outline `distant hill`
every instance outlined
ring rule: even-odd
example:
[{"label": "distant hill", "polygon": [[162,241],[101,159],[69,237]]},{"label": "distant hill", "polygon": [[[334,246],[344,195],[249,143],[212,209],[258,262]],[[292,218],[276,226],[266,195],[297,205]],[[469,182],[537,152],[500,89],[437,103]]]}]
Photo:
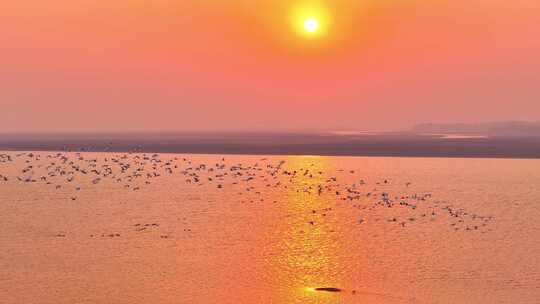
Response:
[{"label": "distant hill", "polygon": [[456,134],[479,135],[493,136],[514,137],[540,137],[540,122],[490,122],[488,123],[466,124],[442,124],[434,123],[420,124],[414,127],[412,132],[419,133],[442,134]]}]

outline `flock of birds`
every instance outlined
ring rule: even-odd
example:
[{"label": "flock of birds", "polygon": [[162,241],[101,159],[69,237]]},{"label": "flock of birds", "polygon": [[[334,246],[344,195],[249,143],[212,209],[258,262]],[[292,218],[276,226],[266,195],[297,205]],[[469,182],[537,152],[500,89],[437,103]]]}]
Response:
[{"label": "flock of birds", "polygon": [[[303,163],[302,167],[288,166],[286,161],[266,158],[262,158],[248,164],[242,163],[233,163],[220,157],[214,163],[201,163],[183,156],[136,153],[117,153],[95,154],[71,152],[45,153],[0,153],[0,189],[11,183],[25,184],[42,184],[56,191],[66,194],[66,199],[74,202],[78,200],[79,193],[90,187],[99,187],[103,184],[116,185],[119,191],[139,191],[170,176],[177,176],[185,187],[200,187],[200,191],[209,191],[207,186],[223,192],[227,187],[238,196],[238,203],[279,203],[271,194],[278,190],[302,193],[309,204],[310,196],[316,196],[329,202],[328,207],[321,210],[309,210],[310,213],[327,215],[338,204],[358,210],[363,216],[356,220],[357,225],[364,225],[375,220],[369,215],[383,209],[387,218],[382,221],[405,228],[419,221],[433,221],[444,217],[454,231],[489,231],[486,227],[493,218],[488,216],[482,216],[434,199],[432,193],[417,193],[396,195],[389,192],[395,186],[391,180],[385,179],[371,183],[357,178],[355,170],[337,170],[330,172],[319,170],[315,164]],[[160,223],[137,223],[133,227],[137,232],[158,228]],[[121,237],[117,232],[110,234],[91,235],[91,237]],[[410,182],[401,182],[399,189],[412,189]],[[19,170],[9,176],[6,172],[7,165]],[[317,221],[309,221],[307,225],[315,225]],[[59,238],[66,234],[58,234]],[[162,239],[168,235],[160,235]]]}]

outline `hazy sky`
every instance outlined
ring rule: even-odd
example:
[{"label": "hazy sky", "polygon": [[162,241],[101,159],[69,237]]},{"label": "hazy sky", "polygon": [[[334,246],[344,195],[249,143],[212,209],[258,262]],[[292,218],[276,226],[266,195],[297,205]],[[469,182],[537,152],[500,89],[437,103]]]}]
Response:
[{"label": "hazy sky", "polygon": [[[0,132],[67,131],[148,131],[328,129],[337,130],[399,129],[423,122],[467,122],[505,120],[540,120],[540,0],[365,0],[300,1],[284,0],[20,0],[0,2]],[[316,6],[325,16],[325,34],[310,38],[298,34],[291,22],[292,11],[304,5]]]}]

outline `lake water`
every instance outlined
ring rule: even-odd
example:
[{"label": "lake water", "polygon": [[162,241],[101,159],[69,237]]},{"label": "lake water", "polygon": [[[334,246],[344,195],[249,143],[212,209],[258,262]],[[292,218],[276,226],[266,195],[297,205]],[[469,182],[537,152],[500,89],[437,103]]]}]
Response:
[{"label": "lake water", "polygon": [[281,156],[235,156],[99,153],[3,152],[0,159],[0,303],[390,303],[538,303],[540,296],[540,160]]}]

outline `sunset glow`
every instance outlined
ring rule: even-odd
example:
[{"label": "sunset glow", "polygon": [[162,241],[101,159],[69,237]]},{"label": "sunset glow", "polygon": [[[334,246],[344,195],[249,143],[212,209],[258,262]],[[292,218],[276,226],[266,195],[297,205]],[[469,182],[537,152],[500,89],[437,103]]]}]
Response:
[{"label": "sunset glow", "polygon": [[[525,0],[517,2],[477,0],[461,1],[292,0],[230,1],[191,0],[179,1],[157,0],[150,5],[143,0],[109,1],[28,0],[9,2],[0,12],[0,81],[0,127],[3,132],[64,131],[106,132],[119,128],[123,131],[252,130],[285,129],[323,129],[342,131],[406,129],[424,121],[469,122],[540,119],[537,84],[540,48],[537,0]],[[126,116],[126,106],[132,111]]]},{"label": "sunset glow", "polygon": [[317,32],[317,31],[319,27],[319,23],[317,19],[315,18],[308,18],[304,23],[304,27],[307,32],[313,33]]},{"label": "sunset glow", "polygon": [[408,303],[467,304],[540,303],[540,189],[540,0],[4,0],[0,6],[0,188],[1,304],[51,303],[194,304],[353,303],[389,304]]},{"label": "sunset glow", "polygon": [[330,24],[330,16],[328,8],[318,3],[303,3],[292,8],[292,20],[293,26],[300,35],[307,38],[311,38],[320,37],[328,32]]}]

